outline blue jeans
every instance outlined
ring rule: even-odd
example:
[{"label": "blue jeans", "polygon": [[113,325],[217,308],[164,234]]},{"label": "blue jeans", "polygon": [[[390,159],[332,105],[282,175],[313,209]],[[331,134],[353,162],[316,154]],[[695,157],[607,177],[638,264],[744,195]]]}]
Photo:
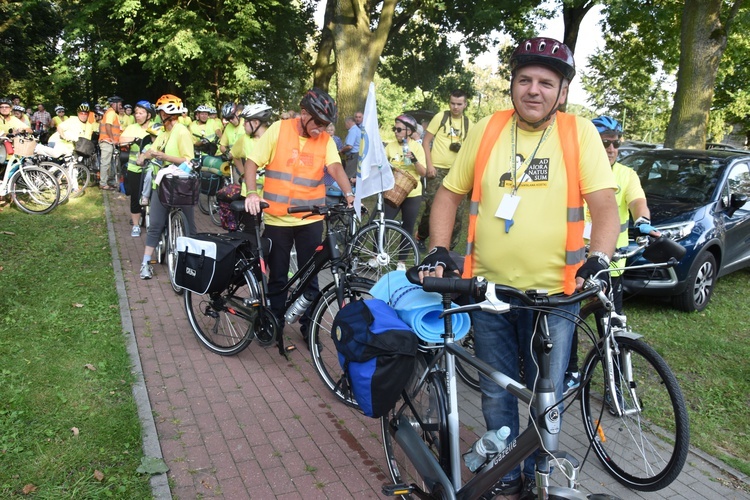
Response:
[{"label": "blue jeans", "polygon": [[[537,368],[531,353],[531,341],[536,316],[533,311],[522,309],[499,315],[482,312],[472,313],[475,342],[475,351],[478,357],[498,370],[520,382],[519,378],[520,366],[519,354],[523,352],[524,361],[525,385],[532,390],[537,373]],[[572,320],[580,307],[576,304],[562,308],[572,316],[551,314],[547,318],[551,339],[554,346],[550,354],[551,377],[554,383],[556,400],[562,400],[564,374],[567,367],[575,324]],[[481,375],[480,384],[482,395],[482,407],[487,429],[498,429],[503,426],[507,426],[511,429],[509,440],[515,439],[519,433],[518,401],[516,397]],[[528,477],[534,478],[535,462],[536,453],[525,460],[523,473]],[[511,473],[504,478],[505,482],[520,478],[521,469],[517,466]],[[521,305],[516,299],[500,296],[501,300],[507,301],[515,305]]]}]

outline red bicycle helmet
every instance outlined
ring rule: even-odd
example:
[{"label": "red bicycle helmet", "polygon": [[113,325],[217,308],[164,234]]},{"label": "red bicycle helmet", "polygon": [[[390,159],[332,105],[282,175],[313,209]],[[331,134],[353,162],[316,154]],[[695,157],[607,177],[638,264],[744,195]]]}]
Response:
[{"label": "red bicycle helmet", "polygon": [[574,57],[569,48],[563,43],[551,38],[541,37],[524,40],[514,51],[510,59],[510,65],[511,73],[514,74],[516,70],[524,66],[531,65],[543,65],[549,67],[559,73],[569,81],[573,79],[576,73]]},{"label": "red bicycle helmet", "polygon": [[300,103],[300,107],[306,110],[314,118],[318,121],[326,124],[335,122],[337,117],[337,106],[334,99],[326,92],[318,88],[311,88],[302,99]]}]

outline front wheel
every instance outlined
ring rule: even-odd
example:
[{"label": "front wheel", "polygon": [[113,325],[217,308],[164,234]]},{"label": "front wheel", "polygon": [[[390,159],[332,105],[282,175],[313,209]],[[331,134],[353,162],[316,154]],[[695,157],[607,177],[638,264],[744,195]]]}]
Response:
[{"label": "front wheel", "polygon": [[10,179],[8,191],[13,201],[21,211],[31,214],[46,214],[55,208],[59,201],[60,189],[54,176],[45,170],[37,167],[22,166]]},{"label": "front wheel", "polygon": [[384,225],[378,222],[372,223],[359,230],[353,239],[348,257],[349,257],[353,274],[377,281],[383,275],[400,267],[398,263],[402,263],[404,270],[419,264],[419,253],[416,242],[412,236],[397,223],[392,221],[385,221]]},{"label": "front wheel", "polygon": [[707,306],[711,297],[717,277],[718,270],[715,257],[710,252],[707,252],[697,257],[691,268],[687,280],[687,286],[683,293],[673,297],[673,304],[679,309],[688,312],[704,310]]},{"label": "front wheel", "polygon": [[221,227],[221,221],[219,209],[218,201],[215,195],[211,195],[207,197],[208,210],[212,223],[217,226]]},{"label": "front wheel", "polygon": [[[444,469],[449,467],[447,454],[448,438],[446,393],[442,376],[438,371],[430,373],[418,384],[427,366],[424,356],[418,352],[416,359],[415,370],[395,406],[389,413],[381,418],[381,429],[384,450],[389,470],[394,484],[412,484],[429,493],[426,484],[411,461],[395,439],[395,434],[405,428],[414,429]],[[416,497],[416,495],[405,495],[404,498]]]},{"label": "front wheel", "polygon": [[167,252],[167,257],[168,271],[171,285],[175,293],[182,294],[185,290],[175,283],[175,275],[177,264],[178,253],[177,238],[187,234],[188,223],[187,218],[181,210],[171,211],[168,219]]},{"label": "front wheel", "polygon": [[63,167],[54,162],[46,161],[38,163],[38,166],[46,170],[55,177],[60,189],[60,195],[58,204],[61,204],[67,201],[72,192],[74,185],[69,175]]},{"label": "front wheel", "polygon": [[85,190],[89,185],[91,174],[88,168],[83,164],[78,163],[74,165],[70,169],[74,178],[74,188],[71,193],[71,197],[78,197],[84,194]]},{"label": "front wheel", "polygon": [[[613,369],[616,391],[614,395],[609,391],[600,342],[589,352],[582,370],[582,380],[592,379],[581,388],[581,412],[586,433],[598,458],[609,474],[622,484],[639,491],[657,491],[669,485],[679,474],[685,462],[689,446],[689,422],[684,400],[677,381],[667,364],[655,350],[642,341],[623,336],[615,336],[614,340],[619,352],[613,355]],[[615,396],[622,407],[622,415],[618,416],[613,401]]]},{"label": "front wheel", "polygon": [[[343,374],[338,357],[338,353],[332,337],[333,321],[340,308],[337,299],[335,283],[332,283],[321,292],[313,311],[309,329],[308,339],[311,357],[315,369],[327,388],[340,400],[347,405],[354,407],[358,405],[352,394],[344,392],[338,384]],[[366,280],[350,281],[344,285],[344,299],[346,303],[356,300],[368,299],[372,297],[369,291],[373,283]]]},{"label": "front wheel", "polygon": [[275,332],[263,328],[258,335],[257,328],[263,325],[264,319],[260,313],[259,298],[260,285],[251,272],[246,270],[241,277],[231,283],[228,288],[220,292],[203,295],[199,295],[187,290],[185,291],[184,302],[188,320],[198,340],[208,349],[217,354],[226,356],[235,355],[247,347],[256,336],[266,344],[275,342]]}]

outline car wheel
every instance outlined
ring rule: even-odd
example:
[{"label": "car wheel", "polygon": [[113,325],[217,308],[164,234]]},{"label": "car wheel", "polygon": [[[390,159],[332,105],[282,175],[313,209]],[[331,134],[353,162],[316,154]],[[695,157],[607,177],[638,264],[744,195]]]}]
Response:
[{"label": "car wheel", "polygon": [[683,293],[673,298],[674,304],[678,309],[689,312],[696,311],[701,311],[707,307],[714,288],[717,272],[716,260],[710,252],[705,252],[696,259],[691,268],[687,282],[687,286]]}]

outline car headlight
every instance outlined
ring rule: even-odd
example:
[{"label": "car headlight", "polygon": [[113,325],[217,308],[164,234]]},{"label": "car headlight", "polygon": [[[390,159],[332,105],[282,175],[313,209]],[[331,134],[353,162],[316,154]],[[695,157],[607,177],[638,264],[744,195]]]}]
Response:
[{"label": "car headlight", "polygon": [[668,225],[663,225],[655,226],[656,229],[671,239],[677,241],[690,235],[695,225],[695,221],[688,221],[683,223]]}]

